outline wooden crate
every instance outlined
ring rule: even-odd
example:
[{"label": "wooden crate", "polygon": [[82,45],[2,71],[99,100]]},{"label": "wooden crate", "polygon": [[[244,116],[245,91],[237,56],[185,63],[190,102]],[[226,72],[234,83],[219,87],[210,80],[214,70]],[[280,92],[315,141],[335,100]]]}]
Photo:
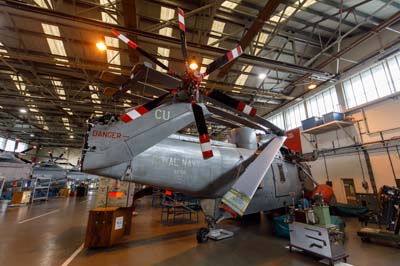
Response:
[{"label": "wooden crate", "polygon": [[98,190],[95,195],[95,201],[94,208],[101,207],[131,207],[134,193],[134,185],[132,182],[122,181],[120,182],[121,186],[120,189],[124,196],[120,198],[115,198],[109,197],[108,193],[112,190],[116,180],[110,178],[100,177],[99,181]]},{"label": "wooden crate", "polygon": [[110,207],[102,208],[103,207],[90,210],[87,227],[85,241],[85,248],[104,247],[109,247],[113,245],[119,241],[124,235],[130,234],[132,214],[131,208]]},{"label": "wooden crate", "polygon": [[12,199],[11,204],[20,204],[29,203],[31,198],[31,191],[24,191],[22,192],[14,192],[12,196]]},{"label": "wooden crate", "polygon": [[69,197],[70,193],[70,189],[66,188],[62,188],[61,190],[60,188],[59,195],[59,196],[64,197]]}]

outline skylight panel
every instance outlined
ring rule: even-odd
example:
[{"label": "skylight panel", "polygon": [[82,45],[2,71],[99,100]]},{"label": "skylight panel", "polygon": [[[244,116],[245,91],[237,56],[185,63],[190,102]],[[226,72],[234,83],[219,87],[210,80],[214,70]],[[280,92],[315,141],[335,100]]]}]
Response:
[{"label": "skylight panel", "polygon": [[[266,42],[268,38],[269,34],[262,32],[260,32],[257,37],[255,42],[253,42],[253,45],[256,46],[263,46]],[[256,47],[255,50],[255,55],[258,55],[262,50],[262,48]]]},{"label": "skylight panel", "polygon": [[[161,6],[160,18],[160,22],[167,21],[173,19],[175,15],[175,10],[170,8],[162,7]],[[168,27],[165,27],[161,29],[160,28],[159,33],[161,35],[171,37],[172,35],[172,28]]]},{"label": "skylight panel", "polygon": [[49,0],[34,0],[35,3],[39,6],[43,8],[50,9],[54,9],[52,2]]},{"label": "skylight panel", "polygon": [[[206,71],[206,67],[214,60],[212,60],[208,58],[203,57],[202,61],[202,65],[200,69],[200,72],[203,73]],[[207,76],[202,79],[206,80],[208,79],[208,76]]]},{"label": "skylight panel", "polygon": [[[291,16],[295,12],[298,5],[294,6],[296,7],[290,6],[289,6],[285,9],[281,11],[276,15],[272,17],[271,17],[270,21],[272,21],[276,23],[285,21],[287,18]],[[318,1],[315,0],[307,0],[303,5],[301,9],[308,7],[312,5]],[[283,14],[283,12],[284,12],[286,13]],[[282,15],[282,18],[281,17]]]},{"label": "skylight panel", "polygon": [[[173,19],[175,15],[175,10],[170,8],[164,7],[162,5],[160,13],[160,22],[161,22]],[[157,54],[160,56],[164,57],[169,58],[170,53],[170,49],[162,47],[158,47],[157,50]],[[171,37],[172,35],[172,28],[166,27],[163,28],[158,31],[160,35]],[[159,59],[164,65],[168,66],[169,62],[167,59]],[[157,65],[156,68],[157,71],[165,72],[166,71]]]},{"label": "skylight panel", "polygon": [[175,14],[175,10],[173,9],[162,6],[161,8],[160,15],[160,20],[163,21],[169,20],[174,18]]},{"label": "skylight panel", "polygon": [[222,3],[222,7],[223,6],[227,8],[234,9],[236,8],[238,4],[234,3],[230,1],[225,1]]},{"label": "skylight panel", "polygon": [[115,12],[116,8],[115,4],[109,4],[112,3],[108,0],[100,0],[100,4],[107,7],[103,8],[109,12],[101,12],[102,17],[102,21],[107,23],[114,24],[118,24],[118,19],[117,14],[112,13]]},{"label": "skylight panel", "polygon": [[72,131],[72,130],[69,119],[66,117],[62,117],[62,121],[64,125],[65,129],[69,130],[67,131]]},{"label": "skylight panel", "polygon": [[63,85],[61,81],[52,79],[51,81],[59,98],[59,99],[64,100],[66,100],[66,96],[65,91],[63,87]]},{"label": "skylight panel", "polygon": [[[157,53],[161,56],[164,57],[169,58],[170,53],[170,49],[162,47],[158,47],[157,49]],[[162,62],[164,65],[168,66],[168,60],[166,59],[159,59],[161,58],[157,59]],[[165,70],[161,68],[161,67],[157,65],[156,67],[157,71],[165,72]]]},{"label": "skylight panel", "polygon": [[10,75],[11,79],[13,80],[15,85],[20,92],[25,92],[26,90],[26,86],[22,78],[22,77],[15,75]]},{"label": "skylight panel", "polygon": [[132,107],[132,101],[128,99],[125,99],[124,102],[123,107],[128,108]]},{"label": "skylight panel", "polygon": [[68,114],[72,116],[73,114],[72,110],[70,109],[72,108],[63,108]]},{"label": "skylight panel", "polygon": [[[46,38],[47,41],[50,49],[51,54],[59,56],[67,57],[67,54],[62,40],[56,39],[61,37],[60,31],[58,26],[44,23],[42,23],[42,27],[45,34],[48,35],[56,37],[58,37],[56,38]],[[55,58],[56,61],[61,62],[68,62],[68,59],[62,58]],[[55,65],[66,66],[63,64],[57,64]]]},{"label": "skylight panel", "polygon": [[36,118],[38,122],[43,128],[44,130],[48,130],[49,129],[47,125],[45,120],[44,120],[43,116],[41,116],[37,115]]},{"label": "skylight panel", "polygon": [[214,20],[212,26],[211,31],[216,35],[221,37],[223,32],[224,32],[224,28],[226,24],[226,23],[216,20]]},{"label": "skylight panel", "polygon": [[0,44],[0,53],[4,54],[2,55],[4,58],[9,58],[9,56],[7,55],[3,55],[6,54],[8,54],[8,52],[5,48],[4,50],[4,45],[1,41]]},{"label": "skylight panel", "polygon": [[245,85],[246,82],[249,76],[248,73],[252,72],[253,66],[243,66],[241,70],[241,72],[245,72],[241,74],[240,74],[235,83],[235,85],[241,86]]},{"label": "skylight panel", "polygon": [[[106,53],[108,65],[109,64],[112,64],[120,66],[121,64],[121,59],[120,54],[119,52],[115,50],[107,49]],[[113,37],[105,36],[105,42],[108,47],[120,48],[119,47],[119,41],[118,39]],[[119,67],[109,65],[109,69],[111,69],[120,71],[122,69]]]},{"label": "skylight panel", "polygon": [[61,36],[60,34],[59,27],[57,26],[44,23],[42,23],[42,26],[44,33],[48,35],[60,37]]}]

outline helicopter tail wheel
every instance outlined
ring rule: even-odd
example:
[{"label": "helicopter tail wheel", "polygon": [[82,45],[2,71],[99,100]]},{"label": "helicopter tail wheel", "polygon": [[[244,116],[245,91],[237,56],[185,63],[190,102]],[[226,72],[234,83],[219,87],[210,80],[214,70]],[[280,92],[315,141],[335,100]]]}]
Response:
[{"label": "helicopter tail wheel", "polygon": [[202,227],[204,228],[200,228],[197,232],[196,237],[198,243],[205,243],[209,240],[208,239],[209,230],[210,229]]}]

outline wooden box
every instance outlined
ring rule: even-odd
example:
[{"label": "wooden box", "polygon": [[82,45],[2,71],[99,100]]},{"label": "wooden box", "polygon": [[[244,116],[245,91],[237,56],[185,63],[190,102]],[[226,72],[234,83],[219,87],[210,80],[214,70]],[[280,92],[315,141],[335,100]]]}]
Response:
[{"label": "wooden box", "polygon": [[70,189],[66,188],[62,188],[61,190],[60,188],[59,195],[59,196],[64,197],[69,197],[70,193]]},{"label": "wooden box", "polygon": [[130,233],[132,214],[132,208],[109,207],[104,208],[97,208],[90,210],[87,227],[85,241],[85,248],[104,247],[109,247],[113,245],[119,241],[124,235],[128,235]]},{"label": "wooden box", "polygon": [[31,198],[31,191],[24,191],[22,192],[14,192],[12,196],[12,199],[11,204],[20,204],[29,203]]}]

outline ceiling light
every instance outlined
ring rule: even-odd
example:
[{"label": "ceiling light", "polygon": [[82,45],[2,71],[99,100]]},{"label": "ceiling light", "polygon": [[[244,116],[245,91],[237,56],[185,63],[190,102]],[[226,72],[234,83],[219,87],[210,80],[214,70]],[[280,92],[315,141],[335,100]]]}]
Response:
[{"label": "ceiling light", "polygon": [[69,138],[72,139],[75,137],[72,135],[70,135]]},{"label": "ceiling light", "polygon": [[316,88],[317,86],[317,84],[313,83],[312,83],[308,85],[308,89],[310,89],[311,90]]},{"label": "ceiling light", "polygon": [[266,74],[264,73],[262,73],[258,75],[258,78],[261,79],[265,79],[266,78]]},{"label": "ceiling light", "polygon": [[30,137],[34,137],[34,134],[30,134]]},{"label": "ceiling light", "polygon": [[189,68],[192,70],[197,70],[198,68],[198,64],[194,61],[190,63]]},{"label": "ceiling light", "polygon": [[100,41],[96,43],[96,47],[101,51],[105,51],[107,48],[107,46],[103,43],[105,42]]},{"label": "ceiling light", "polygon": [[233,93],[242,93],[240,91],[236,90],[232,90]]},{"label": "ceiling light", "polygon": [[27,113],[27,110],[25,109],[20,109],[19,112],[22,113]]}]

